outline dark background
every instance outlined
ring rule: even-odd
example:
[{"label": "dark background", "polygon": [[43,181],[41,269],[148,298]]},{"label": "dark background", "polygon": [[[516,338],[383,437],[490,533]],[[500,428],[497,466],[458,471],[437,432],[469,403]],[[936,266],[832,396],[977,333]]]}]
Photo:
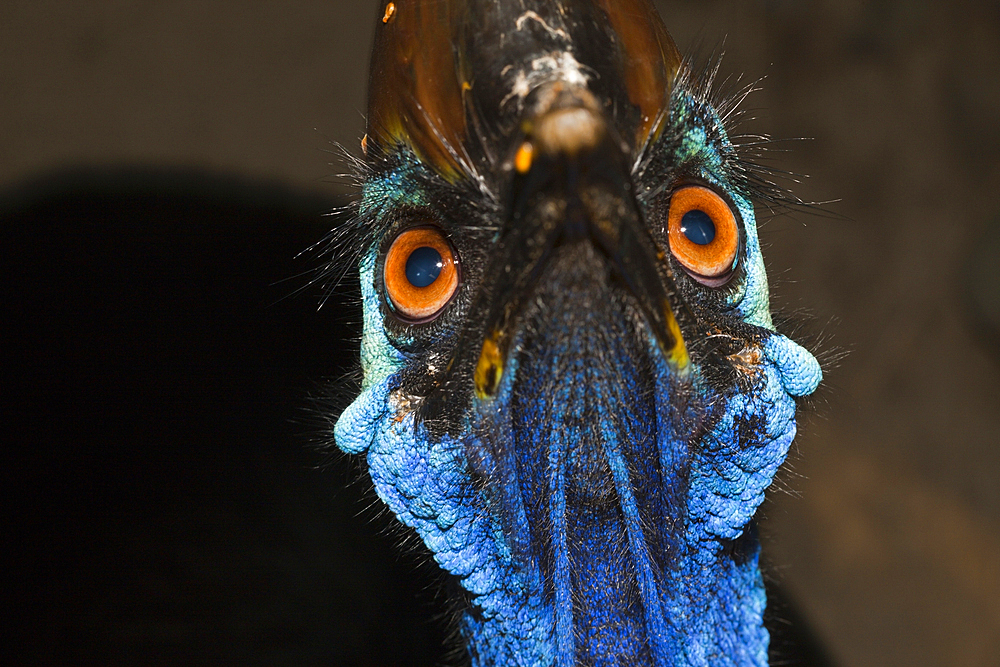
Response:
[{"label": "dark background", "polygon": [[[257,664],[418,665],[440,660],[444,631],[435,570],[396,544],[403,538],[372,501],[352,462],[315,453],[329,430],[327,386],[350,387],[360,314],[348,289],[317,310],[321,290],[308,284],[317,260],[295,256],[322,236],[347,189],[333,175],[346,170],[331,141],[358,153],[374,9],[366,2],[16,2],[0,5],[0,259],[3,263],[3,457],[6,650],[16,664]],[[837,200],[822,214],[759,215],[777,306],[807,312],[826,349],[850,353],[834,367],[767,507],[762,531],[770,572],[838,665],[996,665],[1000,659],[1000,224],[1000,8],[997,2],[682,0],[658,5],[681,50],[707,56],[724,49],[723,73],[765,80],[747,103],[759,119],[747,128],[800,140],[776,145],[774,166],[811,175],[794,189],[805,200]]]}]

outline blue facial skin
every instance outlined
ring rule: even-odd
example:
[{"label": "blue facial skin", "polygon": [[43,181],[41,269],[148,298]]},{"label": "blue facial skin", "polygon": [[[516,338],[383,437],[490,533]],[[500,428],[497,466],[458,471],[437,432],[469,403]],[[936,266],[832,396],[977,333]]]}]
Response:
[{"label": "blue facial skin", "polygon": [[[448,348],[414,351],[414,337],[387,326],[389,316],[379,289],[379,250],[384,240],[378,237],[360,262],[364,312],[362,392],[335,424],[335,441],[344,452],[365,455],[377,493],[404,524],[416,530],[436,559],[471,594],[472,606],[461,621],[474,665],[627,665],[688,666],[767,664],[768,634],[761,621],[766,601],[758,563],[759,546],[752,519],[795,434],[795,398],[812,393],[822,378],[819,365],[809,352],[774,330],[752,205],[733,170],[734,152],[713,109],[681,88],[674,91],[669,122],[654,149],[662,173],[684,173],[726,194],[739,216],[743,247],[732,283],[711,291],[674,269],[680,295],[696,312],[711,310],[716,328],[738,332],[743,345],[725,358],[734,380],[720,381],[698,346],[699,332],[684,332],[693,362],[682,375],[665,360],[648,328],[635,329],[627,294],[601,275],[605,260],[588,244],[558,251],[548,264],[512,345],[495,398],[474,400],[461,433],[434,436],[420,420],[413,378],[437,372],[448,359]],[[376,221],[427,201],[420,164],[404,155],[396,168],[370,176],[362,194],[362,214]],[[654,165],[637,177],[637,198],[647,220],[657,220],[657,182],[645,183]],[[664,229],[651,229],[658,243],[667,248]],[[459,289],[473,289],[475,276]]]}]

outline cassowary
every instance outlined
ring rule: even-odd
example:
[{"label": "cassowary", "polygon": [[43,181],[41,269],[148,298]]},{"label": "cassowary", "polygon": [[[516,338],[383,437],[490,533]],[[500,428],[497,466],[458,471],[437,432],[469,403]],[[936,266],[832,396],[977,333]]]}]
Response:
[{"label": "cassowary", "polygon": [[343,233],[357,251],[364,311],[361,392],[335,424],[335,442],[345,452],[364,455],[377,493],[402,523],[412,528],[465,591],[461,633],[473,666],[765,665],[769,638],[761,620],[766,604],[753,517],[795,434],[795,399],[815,390],[822,373],[812,354],[774,329],[752,202],[773,202],[781,195],[761,165],[726,133],[736,101],[714,102],[710,87],[682,61],[656,10],[648,0],[400,0],[380,6],[372,62],[358,216]]}]

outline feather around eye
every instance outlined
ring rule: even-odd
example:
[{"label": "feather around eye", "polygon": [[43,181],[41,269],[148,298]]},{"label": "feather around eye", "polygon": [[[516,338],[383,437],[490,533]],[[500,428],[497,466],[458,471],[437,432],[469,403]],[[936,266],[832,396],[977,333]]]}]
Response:
[{"label": "feather around eye", "polygon": [[457,291],[459,280],[459,265],[452,247],[441,231],[434,227],[419,227],[405,230],[396,237],[384,258],[383,275],[386,297],[394,312],[409,323],[422,323],[434,319],[449,303]]},{"label": "feather around eye", "polygon": [[700,283],[710,287],[718,287],[726,283],[731,276],[738,256],[740,234],[737,221],[728,203],[711,189],[701,186],[686,186],[674,192],[670,201],[668,219],[668,235],[671,252],[689,274]]}]

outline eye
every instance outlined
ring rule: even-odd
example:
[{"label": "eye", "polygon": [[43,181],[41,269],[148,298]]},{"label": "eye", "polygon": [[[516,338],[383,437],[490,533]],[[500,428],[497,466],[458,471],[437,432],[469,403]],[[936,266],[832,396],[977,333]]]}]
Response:
[{"label": "eye", "polygon": [[670,201],[668,219],[668,237],[672,254],[695,280],[709,287],[717,287],[726,283],[730,277],[737,261],[739,244],[739,231],[735,216],[725,200],[709,188],[698,186],[686,186],[674,192]]},{"label": "eye", "polygon": [[406,230],[399,234],[390,247],[385,259],[383,276],[387,298],[394,311],[408,320],[415,322],[428,321],[442,311],[457,291],[459,279],[459,268],[452,247],[439,229],[432,227],[420,227]]}]

